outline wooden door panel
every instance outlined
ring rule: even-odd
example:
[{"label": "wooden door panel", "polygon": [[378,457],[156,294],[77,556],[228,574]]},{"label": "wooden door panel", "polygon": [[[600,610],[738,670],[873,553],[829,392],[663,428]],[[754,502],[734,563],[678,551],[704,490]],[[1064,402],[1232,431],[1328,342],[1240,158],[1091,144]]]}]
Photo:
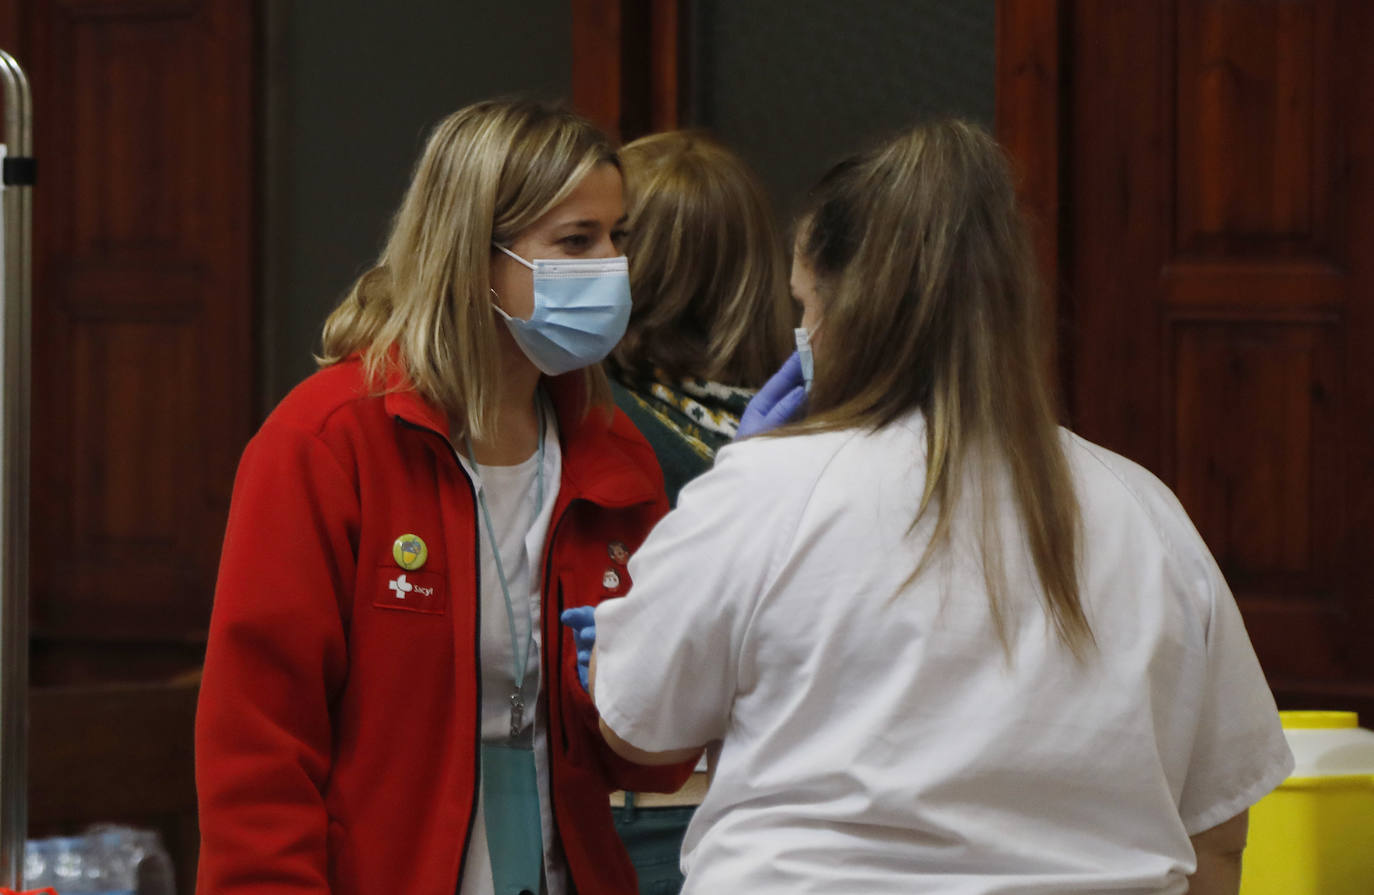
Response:
[{"label": "wooden door panel", "polygon": [[1245,261],[1212,258],[1181,261],[1176,259],[1165,264],[1162,284],[1166,306],[1188,312],[1195,309],[1198,314],[1234,313],[1243,317],[1259,315],[1334,321],[1348,291],[1347,272],[1332,261],[1308,258],[1277,261],[1259,258]]},{"label": "wooden door panel", "polygon": [[[61,136],[70,147],[100,147],[102,152],[82,152],[72,157],[70,191],[90,204],[90,209],[70,220],[67,248],[78,257],[98,256],[107,262],[123,254],[165,253],[173,265],[193,259],[204,230],[198,192],[181,188],[194,183],[202,163],[197,153],[185,153],[186,136],[212,128],[215,103],[187,101],[196,96],[210,97],[213,84],[199,56],[208,40],[198,3],[141,3],[136,12],[130,4],[59,2],[55,7],[54,40],[69,50],[60,72],[70,78],[63,105],[51,110],[64,125]],[[103,82],[113,89],[88,89]]]},{"label": "wooden door panel", "polygon": [[1073,317],[1069,325],[1074,377],[1070,384],[1075,426],[1083,435],[1158,471],[1165,443],[1160,437],[1166,416],[1161,393],[1161,333],[1164,321],[1154,289],[1164,263],[1167,164],[1160,149],[1167,145],[1160,97],[1164,87],[1165,3],[1137,0],[1123,3],[1090,2],[1074,5],[1067,43],[1071,119],[1066,153],[1073,159],[1064,207],[1072,219],[1065,227],[1070,243],[1064,250],[1071,260],[1066,291],[1071,295]]},{"label": "wooden door panel", "polygon": [[1238,595],[1328,598],[1334,590],[1339,553],[1339,365],[1340,333],[1328,325],[1184,320],[1171,326],[1175,421],[1172,466],[1176,490]]},{"label": "wooden door panel", "polygon": [[36,134],[44,181],[36,200],[34,355],[39,394],[34,402],[34,626],[36,668],[73,644],[140,642],[185,660],[185,647],[203,638],[234,465],[253,424],[253,26],[253,17],[232,0],[46,0],[24,10],[40,121]]},{"label": "wooden door panel", "polygon": [[[205,625],[208,587],[197,541],[206,536],[206,507],[195,484],[199,477],[199,449],[205,435],[198,428],[195,390],[198,368],[196,327],[188,321],[160,320],[149,322],[91,319],[73,315],[69,346],[74,386],[71,391],[73,444],[100,447],[73,457],[68,481],[72,489],[70,543],[82,553],[81,568],[47,604],[48,633],[89,638],[179,639]],[[108,611],[117,600],[118,613]]]},{"label": "wooden door panel", "polygon": [[1330,170],[1333,83],[1328,65],[1335,54],[1334,4],[1310,2],[1249,3],[1184,0],[1178,3],[1174,33],[1175,78],[1176,244],[1179,251],[1270,256],[1312,248],[1326,232],[1330,207],[1329,184],[1324,173]]},{"label": "wooden door panel", "polygon": [[1374,709],[1374,589],[1365,570],[1374,551],[1374,267],[1367,250],[1374,231],[1374,124],[1369,115],[1374,67],[1366,48],[1374,38],[1374,5],[1332,0],[1251,3],[1232,0],[1090,0],[1066,6],[1067,107],[1070,176],[1058,199],[1071,243],[1062,250],[1070,319],[1075,425],[1084,435],[1143,463],[1173,486],[1222,567],[1247,619],[1257,651],[1281,702],[1292,705],[1332,704]]}]

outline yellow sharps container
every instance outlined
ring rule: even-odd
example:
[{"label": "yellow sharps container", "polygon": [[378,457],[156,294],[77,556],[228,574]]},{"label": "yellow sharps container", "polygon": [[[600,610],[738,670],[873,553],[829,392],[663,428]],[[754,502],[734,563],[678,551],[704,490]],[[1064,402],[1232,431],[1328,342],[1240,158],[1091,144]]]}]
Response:
[{"label": "yellow sharps container", "polygon": [[1248,845],[1244,855],[1241,895],[1372,895],[1374,891],[1374,732],[1360,728],[1355,712],[1280,712],[1285,733],[1297,763],[1292,775],[1251,809]]}]

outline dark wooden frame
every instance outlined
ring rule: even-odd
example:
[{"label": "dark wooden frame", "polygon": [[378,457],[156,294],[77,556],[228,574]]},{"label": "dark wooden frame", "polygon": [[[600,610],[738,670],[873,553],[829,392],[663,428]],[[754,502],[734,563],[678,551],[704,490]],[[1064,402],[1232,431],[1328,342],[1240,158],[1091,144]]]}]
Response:
[{"label": "dark wooden frame", "polygon": [[687,0],[571,0],[573,106],[619,140],[628,141],[647,133],[675,129],[684,119],[687,54],[684,50],[689,12]]},{"label": "dark wooden frame", "polygon": [[1072,416],[1073,359],[1070,340],[1058,334],[1073,318],[1071,294],[1067,280],[1072,261],[1067,255],[1072,241],[1064,238],[1063,229],[1069,217],[1071,179],[1065,176],[1072,144],[1068,134],[1070,86],[1067,64],[1071,37],[1068,0],[997,0],[995,15],[996,70],[995,133],[1015,165],[1020,200],[1032,222],[1037,258],[1045,287],[1049,314],[1056,324],[1046,354],[1057,361],[1061,392]]}]

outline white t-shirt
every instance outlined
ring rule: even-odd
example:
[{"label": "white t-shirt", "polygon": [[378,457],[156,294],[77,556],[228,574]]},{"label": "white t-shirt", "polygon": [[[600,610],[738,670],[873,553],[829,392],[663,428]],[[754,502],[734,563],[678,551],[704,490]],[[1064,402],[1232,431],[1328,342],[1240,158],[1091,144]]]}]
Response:
[{"label": "white t-shirt", "polygon": [[[537,710],[541,682],[540,663],[543,550],[561,480],[561,457],[555,415],[551,405],[545,402],[543,504],[536,506],[539,453],[514,466],[472,465],[464,455],[459,458],[484,498],[491,517],[513,606],[518,641],[523,654],[530,625],[534,625],[524,687],[523,734],[533,746],[539,792],[548,895],[563,895],[566,889],[564,860],[556,842],[548,786],[549,774],[547,736],[542,713]],[[509,740],[513,683],[512,643],[505,601],[481,506],[477,506],[475,522],[478,530],[481,584],[480,623],[481,693],[482,701],[481,734],[483,741],[504,743]],[[494,891],[484,819],[481,787],[467,860],[459,888],[460,895],[489,895]]]},{"label": "white t-shirt", "polygon": [[690,484],[631,561],[632,595],[599,606],[596,703],[609,727],[635,747],[657,752],[723,740],[713,782],[684,842],[685,893],[937,893],[968,895],[1092,892],[1183,893],[1196,860],[1188,837],[1235,816],[1277,785],[1293,767],[1272,700],[1232,595],[1174,495],[1142,467],[1065,432],[1063,440],[1084,514],[1082,597],[1099,648],[1084,668],[1059,643],[1041,608],[1037,577],[1009,505],[1001,503],[1010,661],[994,634],[974,537],[957,528],[952,559],[908,584],[933,527],[931,519],[910,531],[923,488],[925,441],[919,414],[875,433],[845,432],[749,440],[723,449],[714,469]]}]

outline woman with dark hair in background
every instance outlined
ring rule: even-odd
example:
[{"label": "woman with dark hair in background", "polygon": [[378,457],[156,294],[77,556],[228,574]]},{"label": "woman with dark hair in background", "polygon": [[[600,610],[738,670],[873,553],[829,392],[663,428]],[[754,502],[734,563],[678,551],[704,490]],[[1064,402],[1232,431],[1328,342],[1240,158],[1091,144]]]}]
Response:
[{"label": "woman with dark hair in background", "polygon": [[684,484],[709,467],[717,450],[736,436],[739,418],[749,400],[791,350],[793,309],[789,298],[783,246],[764,190],[741,159],[711,138],[694,132],[671,132],[640,138],[620,150],[625,179],[629,234],[625,247],[630,265],[634,306],[625,336],[610,356],[614,399],[647,437],[662,466],[670,504]]}]

